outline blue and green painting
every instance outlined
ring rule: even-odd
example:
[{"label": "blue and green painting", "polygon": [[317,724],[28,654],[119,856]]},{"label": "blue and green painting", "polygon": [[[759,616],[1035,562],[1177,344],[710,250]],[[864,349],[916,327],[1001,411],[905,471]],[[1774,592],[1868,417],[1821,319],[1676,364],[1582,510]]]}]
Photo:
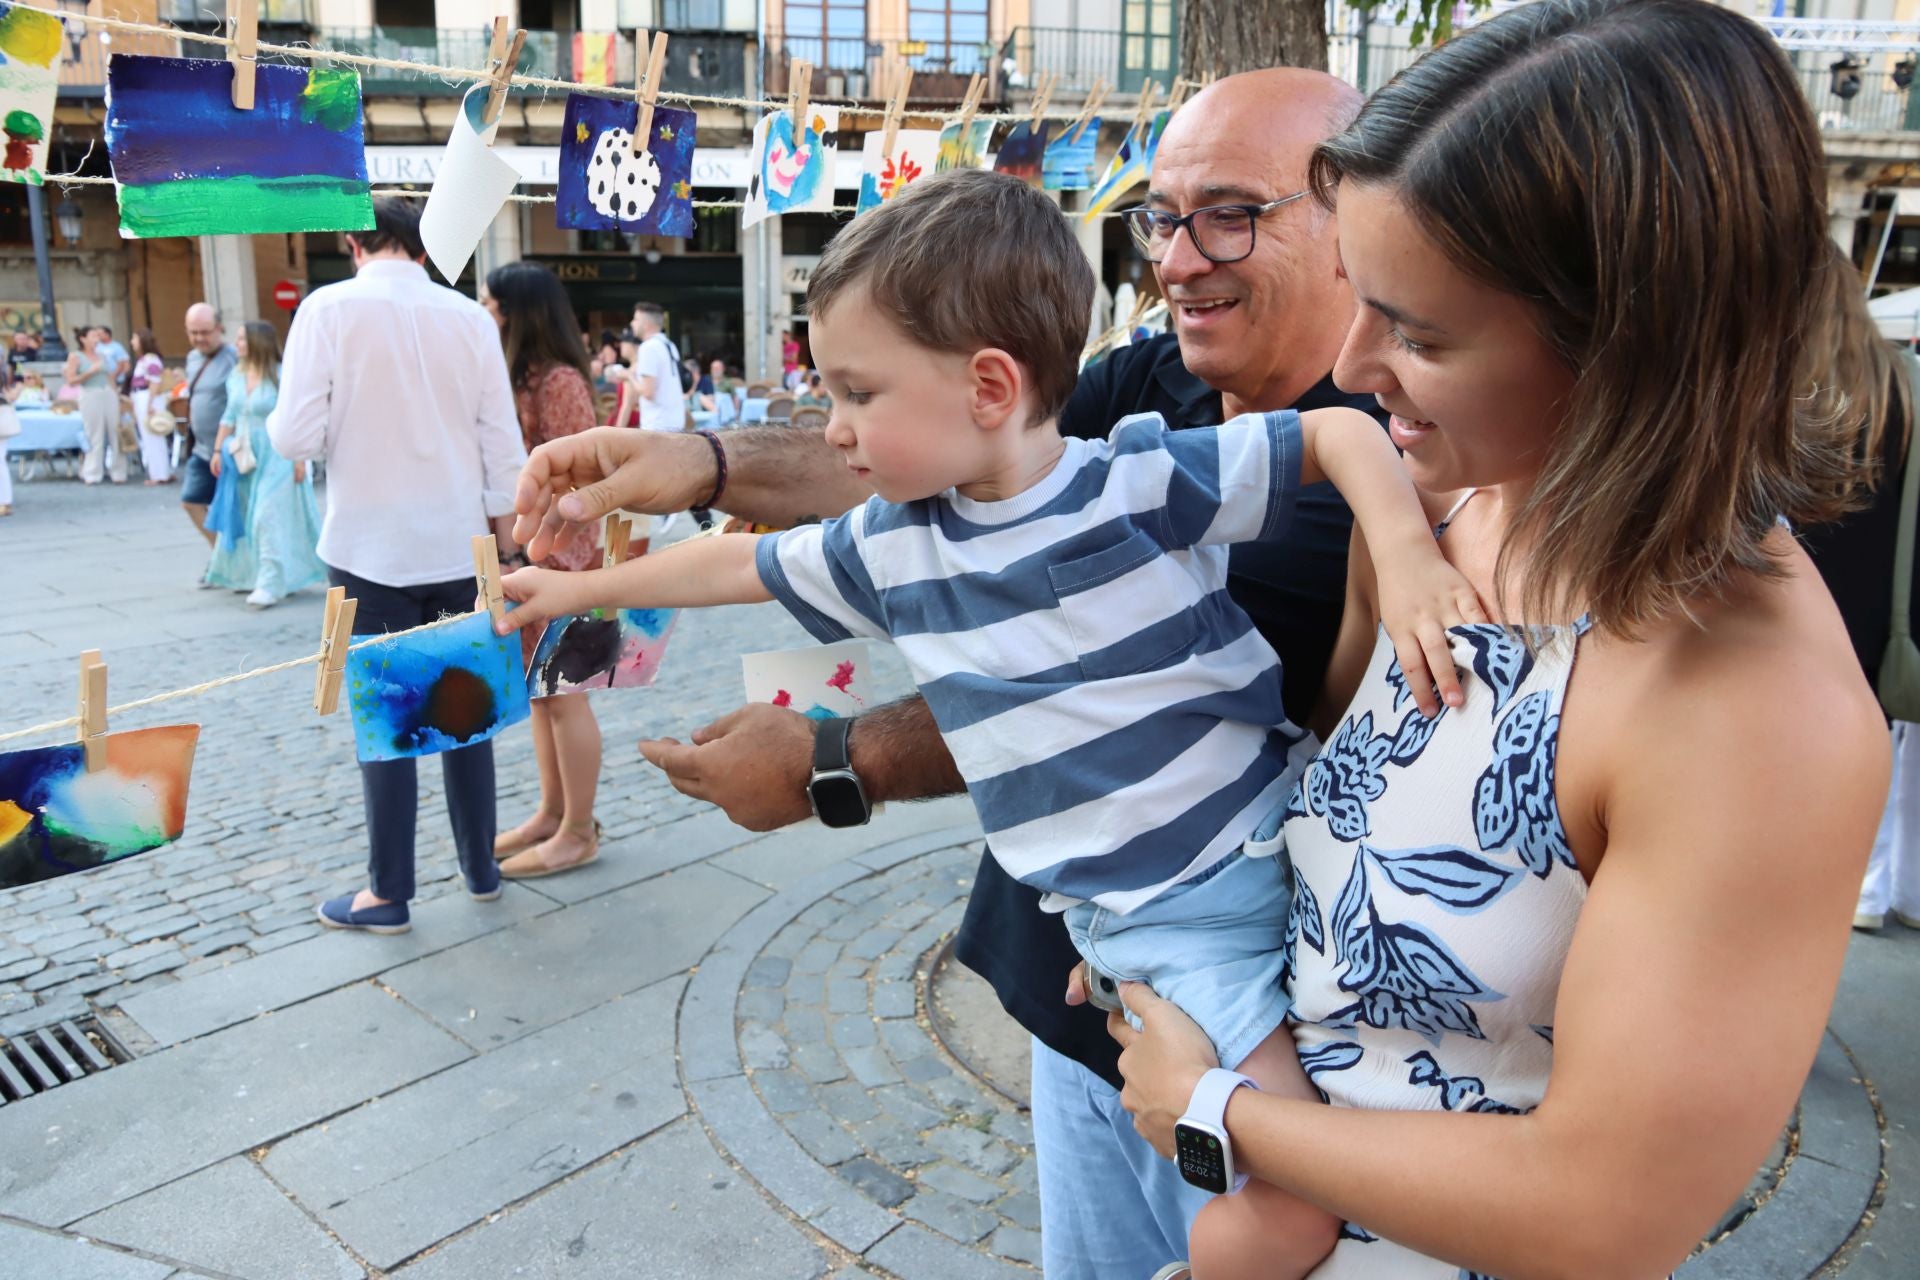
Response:
[{"label": "blue and green painting", "polygon": [[1047,190],[1085,190],[1093,187],[1096,177],[1096,149],[1102,122],[1097,116],[1078,131],[1069,123],[1060,135],[1045,147],[1042,166],[1042,187]]},{"label": "blue and green painting", "polygon": [[0,754],[0,889],[84,871],[177,841],[184,830],[189,782],[199,728],[189,724],[114,733],[103,737],[104,763],[89,772],[83,747],[71,744]]},{"label": "blue and green painting", "polygon": [[336,68],[257,64],[254,108],[242,111],[231,104],[233,65],[225,61],[114,55],[108,69],[106,139],[119,194],[122,237],[368,230],[374,223],[365,161],[359,79],[354,72]]},{"label": "blue and green painting", "polygon": [[555,620],[547,626],[526,672],[532,697],[539,698],[593,689],[638,687],[652,684],[660,668],[676,615],[675,609],[604,609]]},{"label": "blue and green painting", "polygon": [[497,636],[488,613],[480,611],[449,624],[399,635],[385,642],[350,651],[346,677],[359,761],[371,762],[429,755],[478,743],[529,717],[530,707],[518,635]]}]

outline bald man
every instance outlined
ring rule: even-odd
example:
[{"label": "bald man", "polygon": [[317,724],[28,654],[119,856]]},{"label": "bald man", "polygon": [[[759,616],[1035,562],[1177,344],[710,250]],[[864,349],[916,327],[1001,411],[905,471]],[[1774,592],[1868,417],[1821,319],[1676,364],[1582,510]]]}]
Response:
[{"label": "bald man", "polygon": [[[1059,422],[1061,434],[1102,438],[1129,413],[1159,412],[1173,428],[1212,425],[1244,412],[1353,406],[1381,416],[1371,397],[1341,393],[1329,376],[1355,308],[1341,277],[1333,221],[1306,193],[1306,165],[1315,145],[1345,125],[1360,107],[1357,91],[1322,72],[1277,69],[1230,77],[1199,93],[1170,121],[1157,151],[1146,202],[1127,216],[1130,234],[1173,308],[1173,333],[1119,350],[1085,371]],[[1063,1003],[1065,978],[1077,959],[1058,916],[1041,912],[1038,893],[1007,876],[989,854],[981,863],[955,947],[962,961],[991,981],[1006,1010],[1034,1036],[1031,1103],[1039,1164],[1044,1270],[1049,1280],[1141,1276],[1185,1256],[1188,1227],[1207,1195],[1190,1187],[1135,1134],[1118,1098],[1117,1052],[1098,1011]],[[589,432],[539,449],[522,477],[520,540],[530,537],[550,501],[577,487],[562,514],[587,521],[617,507],[664,512],[702,504],[779,527],[840,512],[869,497],[818,431],[782,428],[727,432],[725,493],[716,496],[718,439]],[[1228,586],[1281,656],[1289,716],[1304,725],[1315,705],[1343,606],[1350,515],[1330,487],[1303,491],[1292,523],[1275,542],[1232,548]],[[684,793],[718,804],[741,825],[764,831],[806,818],[816,722],[770,705],[753,705],[695,732],[692,743],[645,743],[641,749]],[[903,800],[957,792],[962,784],[922,700],[915,698],[859,716],[850,730],[852,767],[870,798]]]},{"label": "bald man", "polygon": [[[216,538],[206,527],[207,511],[215,493],[216,479],[211,468],[214,444],[227,403],[226,382],[237,363],[237,353],[226,343],[218,312],[204,301],[190,306],[184,320],[190,347],[185,368],[189,385],[189,432],[191,451],[185,465],[180,500],[191,522],[211,546]],[[203,576],[201,586],[209,585]]]}]

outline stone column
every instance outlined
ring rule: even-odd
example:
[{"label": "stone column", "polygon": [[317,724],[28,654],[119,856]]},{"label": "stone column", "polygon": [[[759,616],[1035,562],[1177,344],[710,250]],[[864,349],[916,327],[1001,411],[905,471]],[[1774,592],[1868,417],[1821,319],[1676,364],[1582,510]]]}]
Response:
[{"label": "stone column", "polygon": [[523,210],[532,207],[509,199],[492,221],[476,247],[474,262],[475,297],[479,295],[488,274],[496,268],[518,261],[522,256],[522,228]]},{"label": "stone column", "polygon": [[203,284],[203,300],[215,307],[227,329],[246,320],[257,318],[259,302],[254,250],[249,237],[240,235],[199,236],[200,267]]}]

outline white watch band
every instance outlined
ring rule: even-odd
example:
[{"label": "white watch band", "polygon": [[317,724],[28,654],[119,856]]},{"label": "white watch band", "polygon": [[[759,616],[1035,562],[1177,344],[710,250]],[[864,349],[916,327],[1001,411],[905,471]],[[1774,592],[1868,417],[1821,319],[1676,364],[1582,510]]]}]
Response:
[{"label": "white watch band", "polygon": [[1228,1168],[1234,1170],[1228,1188],[1228,1194],[1239,1192],[1250,1176],[1237,1170],[1237,1162],[1232,1159],[1231,1142],[1224,1125],[1224,1112],[1231,1094],[1242,1086],[1258,1090],[1258,1084],[1247,1075],[1217,1067],[1207,1071],[1196,1085],[1181,1121],[1200,1123],[1219,1136]]}]

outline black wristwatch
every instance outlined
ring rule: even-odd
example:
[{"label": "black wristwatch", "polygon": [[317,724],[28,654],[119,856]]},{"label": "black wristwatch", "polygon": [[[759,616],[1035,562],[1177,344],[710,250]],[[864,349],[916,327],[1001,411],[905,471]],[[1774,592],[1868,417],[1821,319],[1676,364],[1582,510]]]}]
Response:
[{"label": "black wristwatch", "polygon": [[807,786],[809,801],[815,815],[828,828],[844,828],[865,825],[871,818],[871,804],[858,777],[852,769],[849,741],[852,720],[844,718],[833,718],[819,722],[816,732],[812,773]]}]

